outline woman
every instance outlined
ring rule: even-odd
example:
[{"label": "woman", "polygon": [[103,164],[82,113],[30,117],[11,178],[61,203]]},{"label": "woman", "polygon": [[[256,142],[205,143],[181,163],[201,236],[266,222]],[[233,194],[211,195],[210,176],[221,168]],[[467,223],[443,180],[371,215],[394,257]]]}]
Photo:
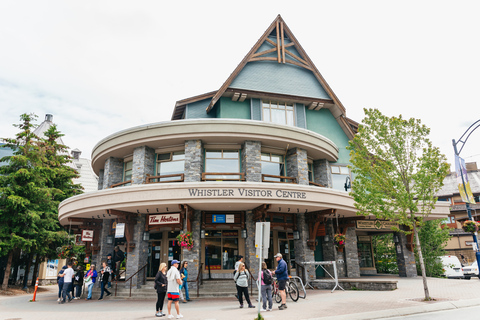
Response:
[{"label": "woman", "polygon": [[249,275],[245,270],[245,264],[241,262],[239,265],[238,270],[235,274],[234,278],[237,288],[237,293],[240,305],[240,308],[243,308],[243,302],[242,293],[245,297],[246,302],[247,301],[249,309],[250,308],[255,308],[251,303],[249,298],[248,289],[248,285]]},{"label": "woman", "polygon": [[103,296],[104,292],[106,292],[108,297],[112,293],[106,288],[108,284],[109,277],[111,272],[111,270],[108,266],[106,262],[104,262],[106,261],[102,262],[102,266],[100,278],[101,284],[100,282],[101,288],[101,294],[98,300],[103,300]]},{"label": "woman", "polygon": [[[180,273],[182,278],[183,284],[183,288],[185,288],[185,295],[186,301],[184,298],[183,301],[184,303],[188,301],[190,301],[189,294],[187,279],[188,279],[188,273],[187,266],[188,268],[188,263],[187,261],[183,261],[183,262],[180,269]],[[183,278],[182,276],[183,274]]]},{"label": "woman", "polygon": [[84,273],[81,266],[77,266],[76,271],[76,273],[74,277],[75,297],[74,299],[76,300],[80,299],[82,292],[83,283],[84,279]]},{"label": "woman", "polygon": [[92,298],[92,292],[93,286],[96,281],[97,275],[96,268],[94,264],[93,263],[90,267],[90,269],[85,276],[85,281],[84,279],[85,284],[87,284],[88,295],[86,299],[84,300],[91,300]]},{"label": "woman", "polygon": [[154,314],[158,317],[166,316],[165,315],[162,311],[165,298],[167,290],[168,281],[167,280],[166,273],[167,267],[166,263],[161,263],[158,271],[155,277],[155,288],[157,292],[156,314]]},{"label": "woman", "polygon": [[59,275],[62,275],[67,268],[66,264],[65,267],[64,265],[58,274],[57,277],[57,282],[59,290],[58,294],[58,298],[57,300],[59,303],[62,299],[62,291],[64,282],[64,278]]},{"label": "woman", "polygon": [[[272,287],[271,282],[273,277],[271,272],[267,268],[266,262],[262,262],[262,269],[259,273],[259,278],[261,281],[261,292],[263,305],[261,311],[271,311],[272,309],[273,304],[272,297]],[[268,310],[267,307],[267,299],[268,301]],[[269,283],[267,285],[265,281]]]}]

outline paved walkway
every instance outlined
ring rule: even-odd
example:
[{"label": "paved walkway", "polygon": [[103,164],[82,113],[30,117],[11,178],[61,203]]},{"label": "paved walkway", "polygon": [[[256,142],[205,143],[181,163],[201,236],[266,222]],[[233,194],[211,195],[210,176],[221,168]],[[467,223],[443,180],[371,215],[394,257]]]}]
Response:
[{"label": "paved walkway", "polygon": [[[474,277],[470,280],[460,280],[428,278],[429,294],[437,301],[423,302],[424,292],[421,278],[408,279],[392,277],[398,281],[398,289],[393,291],[344,291],[338,290],[332,293],[325,290],[307,290],[307,298],[294,302],[287,300],[288,309],[280,311],[274,302],[274,311],[261,313],[265,319],[309,319],[334,320],[374,319],[458,308],[476,305],[480,305],[480,281]],[[153,319],[155,311],[155,300],[111,300],[107,298],[102,301],[95,300],[89,301],[77,300],[61,305],[56,302],[57,286],[50,286],[48,292],[37,293],[37,302],[28,302],[33,296],[0,297],[0,319],[4,320],[35,319],[84,319],[88,318],[103,319]],[[257,309],[239,309],[237,301],[232,298],[199,299],[186,304],[180,303],[181,312],[186,320],[192,319],[215,320],[226,319],[239,320],[248,319],[253,320],[257,315]],[[166,303],[163,311],[166,313]]]}]

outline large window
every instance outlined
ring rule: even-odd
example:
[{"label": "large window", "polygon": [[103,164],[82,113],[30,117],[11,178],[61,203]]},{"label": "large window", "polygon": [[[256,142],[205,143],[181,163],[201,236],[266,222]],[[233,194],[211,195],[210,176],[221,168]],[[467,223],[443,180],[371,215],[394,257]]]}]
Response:
[{"label": "large window", "polygon": [[221,150],[206,150],[205,155],[205,173],[209,173],[205,175],[205,179],[216,179],[220,180],[225,179],[240,179],[242,175],[233,175],[228,173],[240,173],[240,161],[239,150]]},{"label": "large window", "polygon": [[[261,173],[264,175],[285,176],[284,156],[270,153],[261,153]],[[280,178],[276,177],[270,177],[266,176],[268,177],[264,177],[264,180],[269,181],[284,181]]]},{"label": "large window", "polygon": [[238,230],[207,230],[205,233],[205,270],[233,270],[235,265],[235,258],[238,254]]},{"label": "large window", "polygon": [[294,126],[295,121],[294,120],[294,109],[293,104],[274,102],[263,102],[262,107],[263,121],[267,122],[271,122],[279,124]]},{"label": "large window", "polygon": [[349,186],[351,185],[350,181],[350,172],[348,167],[346,166],[341,166],[333,165],[331,166],[332,180],[332,185],[333,189],[339,190],[346,191],[350,191],[352,189],[349,188],[345,190],[345,185]]},{"label": "large window", "polygon": [[132,173],[133,161],[129,161],[124,163],[124,173],[123,182],[128,181],[132,179]]},{"label": "large window", "polygon": [[[157,155],[157,168],[156,168],[158,176],[173,175],[179,175],[184,173],[185,159],[185,155],[184,151],[180,151],[176,152],[164,153]],[[179,176],[170,176],[172,177],[159,178],[159,181],[179,180]]]}]

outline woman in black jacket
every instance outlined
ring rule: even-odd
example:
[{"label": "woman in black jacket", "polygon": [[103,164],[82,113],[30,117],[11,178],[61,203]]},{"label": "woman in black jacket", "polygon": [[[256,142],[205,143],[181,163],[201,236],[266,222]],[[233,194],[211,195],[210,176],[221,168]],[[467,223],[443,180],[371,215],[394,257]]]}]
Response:
[{"label": "woman in black jacket", "polygon": [[161,263],[159,269],[159,270],[155,277],[155,288],[157,292],[156,314],[155,314],[157,317],[161,317],[166,315],[162,312],[162,311],[165,298],[167,292],[167,288],[168,282],[166,276],[167,267],[166,263]]}]

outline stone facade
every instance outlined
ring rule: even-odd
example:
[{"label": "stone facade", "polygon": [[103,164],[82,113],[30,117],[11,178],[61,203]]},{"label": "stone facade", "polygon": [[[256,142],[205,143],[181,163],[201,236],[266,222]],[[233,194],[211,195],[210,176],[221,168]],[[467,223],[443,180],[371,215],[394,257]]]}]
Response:
[{"label": "stone facade", "polygon": [[154,167],[156,162],[155,155],[155,150],[147,146],[142,146],[134,149],[133,157],[132,174],[132,184],[143,184],[146,180],[147,174],[154,175]]},{"label": "stone facade", "polygon": [[256,228],[256,223],[253,219],[253,213],[250,211],[246,211],[246,221],[247,237],[245,240],[245,254],[244,261],[246,265],[254,276],[256,278],[259,271],[258,267],[258,263],[256,257],[255,239],[254,232]]},{"label": "stone facade", "polygon": [[[193,243],[194,244],[192,250],[183,249],[183,260],[189,261],[188,270],[188,287],[191,294],[196,291],[197,287],[196,283],[190,282],[197,279],[199,267],[202,259],[201,240],[200,234],[201,230],[201,211],[195,210],[191,222],[192,233]],[[184,230],[188,229],[186,226],[187,223],[185,218]],[[202,270],[206,269],[203,265]]]},{"label": "stone facade", "polygon": [[101,270],[98,268],[101,266],[101,262],[106,261],[107,259],[107,254],[113,254],[114,244],[108,244],[107,241],[107,236],[109,235],[112,221],[111,219],[105,219],[102,223],[102,230],[100,236],[99,244],[101,245],[100,250],[97,261],[97,270]]},{"label": "stone facade", "polygon": [[332,179],[331,174],[330,165],[329,161],[328,161],[324,159],[320,160],[317,160],[313,161],[313,166],[314,182],[322,185],[328,188],[332,188]]},{"label": "stone facade", "polygon": [[245,178],[247,182],[262,182],[261,163],[261,143],[257,141],[245,141],[242,151],[242,167],[245,174]]},{"label": "stone facade", "polygon": [[[146,219],[146,215],[142,214],[138,214],[136,220],[136,224],[134,225],[133,238],[132,243],[135,243],[135,247],[131,252],[127,253],[126,274],[126,279],[127,279],[145,265],[148,260],[148,242],[143,240],[143,234],[145,227]],[[140,288],[143,283],[143,272],[139,272],[137,275],[133,276],[132,281],[132,288]],[[130,281],[126,281],[125,285],[128,289],[130,286]]]},{"label": "stone facade", "polygon": [[102,190],[103,189],[104,179],[104,169],[100,169],[99,172],[98,186],[98,190]]},{"label": "stone facade", "polygon": [[407,242],[406,235],[402,232],[395,232],[394,235],[398,240],[395,244],[397,257],[397,261],[399,273],[399,277],[417,277],[417,272],[414,252],[408,250],[406,244],[407,246]]},{"label": "stone facade", "polygon": [[203,171],[204,160],[203,145],[201,140],[186,140],[185,143],[185,182],[197,182],[201,181]]},{"label": "stone facade", "polygon": [[[308,224],[306,223],[305,214],[301,213],[296,214],[297,224],[298,231],[300,236],[299,239],[294,241],[295,251],[295,260],[299,262],[311,262],[315,261],[315,255],[314,251],[310,249],[307,245],[307,239],[309,239],[309,235]],[[315,266],[311,265],[307,265],[305,269],[305,276],[308,281],[313,281],[316,277]]]},{"label": "stone facade", "polygon": [[103,185],[103,189],[107,189],[112,185],[123,181],[123,177],[124,163],[123,159],[110,157],[105,162],[104,172]]},{"label": "stone facade", "polygon": [[288,149],[286,160],[287,176],[294,177],[296,178],[299,185],[309,185],[308,171],[307,154],[306,150],[298,148]]},{"label": "stone facade", "polygon": [[[346,277],[346,272],[345,261],[343,252],[339,252],[334,245],[333,241],[335,232],[333,223],[333,219],[327,219],[325,227],[326,229],[326,234],[328,237],[328,241],[322,241],[323,257],[323,261],[336,261],[338,277]],[[333,266],[326,265],[325,268],[332,276],[334,275],[333,270]],[[325,275],[327,277],[329,276]]]},{"label": "stone facade", "polygon": [[346,230],[345,255],[346,263],[346,267],[347,277],[352,278],[356,278],[360,277],[360,269],[358,255],[357,239],[355,227],[348,227]]}]

